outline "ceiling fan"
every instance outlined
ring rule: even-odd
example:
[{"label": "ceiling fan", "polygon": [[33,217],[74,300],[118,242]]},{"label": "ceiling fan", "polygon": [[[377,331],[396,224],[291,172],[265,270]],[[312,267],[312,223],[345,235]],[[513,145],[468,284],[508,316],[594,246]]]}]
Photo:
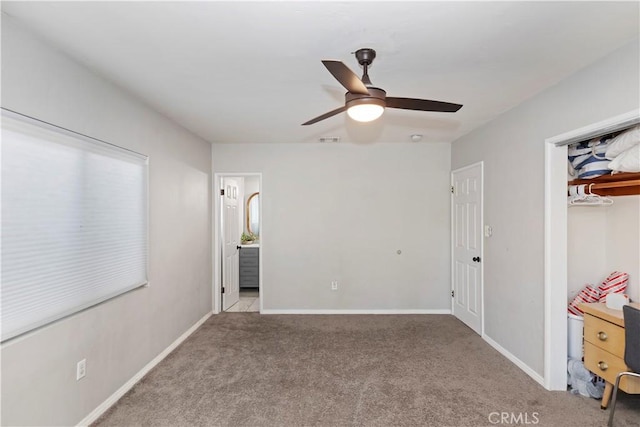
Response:
[{"label": "ceiling fan", "polygon": [[345,105],[305,122],[301,125],[311,125],[340,113],[346,111],[351,118],[357,121],[366,122],[373,121],[382,115],[385,108],[393,108],[423,111],[446,112],[456,112],[463,106],[459,104],[430,100],[409,98],[387,97],[384,90],[373,86],[368,75],[368,68],[376,57],[376,51],[370,48],[363,48],[354,52],[359,64],[363,66],[364,72],[361,80],[342,61],[325,60],[321,61],[329,71],[348,91],[345,95]]}]

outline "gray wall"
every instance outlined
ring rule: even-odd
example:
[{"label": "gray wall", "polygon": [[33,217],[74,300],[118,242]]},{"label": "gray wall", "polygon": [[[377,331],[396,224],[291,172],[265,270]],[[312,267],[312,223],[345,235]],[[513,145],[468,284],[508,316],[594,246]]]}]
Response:
[{"label": "gray wall", "polygon": [[[312,144],[213,144],[214,172],[237,173],[262,172],[262,220],[261,243],[263,278],[261,289],[265,309],[324,310],[450,310],[450,204],[449,177],[450,143],[328,144]],[[330,291],[331,280],[339,280],[339,291]]]},{"label": "gray wall", "polygon": [[[12,19],[2,14],[2,106],[149,155],[150,191],[150,287],[137,290],[13,340],[2,345],[2,425],[73,425],[79,422],[151,360],[211,310],[211,148],[209,144],[146,107],[121,90],[34,38]],[[79,382],[75,380],[76,362],[87,358],[87,376]]]},{"label": "gray wall", "polygon": [[538,373],[543,375],[544,303],[544,143],[545,139],[638,108],[640,96],[639,85],[639,46],[637,40],[502,115],[492,122],[460,139],[452,144],[452,170],[481,160],[485,161],[485,223],[493,226],[493,236],[485,240],[484,266],[485,272],[485,328],[486,334]]}]

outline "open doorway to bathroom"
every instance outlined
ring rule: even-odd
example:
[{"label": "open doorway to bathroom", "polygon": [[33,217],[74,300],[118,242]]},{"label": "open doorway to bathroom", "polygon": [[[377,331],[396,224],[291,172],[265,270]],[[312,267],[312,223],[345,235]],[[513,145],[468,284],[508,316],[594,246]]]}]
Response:
[{"label": "open doorway to bathroom", "polygon": [[216,201],[215,211],[214,256],[214,306],[217,312],[260,312],[262,304],[261,261],[262,257],[261,250],[262,237],[261,216],[261,175],[256,173],[249,174],[216,174],[214,188],[219,196]]}]

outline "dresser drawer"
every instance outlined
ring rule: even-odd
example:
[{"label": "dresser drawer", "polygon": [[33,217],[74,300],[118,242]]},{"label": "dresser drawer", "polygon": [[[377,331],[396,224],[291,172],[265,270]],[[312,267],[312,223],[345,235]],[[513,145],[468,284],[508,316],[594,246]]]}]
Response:
[{"label": "dresser drawer", "polygon": [[624,356],[625,330],[619,326],[588,314],[584,315],[584,340],[622,359]]},{"label": "dresser drawer", "polygon": [[247,276],[251,276],[253,275],[258,276],[259,272],[258,267],[245,267],[241,266],[239,270],[240,276],[240,277]]},{"label": "dresser drawer", "polygon": [[244,247],[240,250],[241,252],[242,257],[253,257],[257,258],[259,253],[259,248],[248,248]]},{"label": "dresser drawer", "polygon": [[240,279],[239,284],[241,288],[246,287],[258,287],[259,285],[259,281],[258,276],[241,276]]},{"label": "dresser drawer", "polygon": [[240,267],[247,266],[258,266],[259,258],[257,257],[249,257],[241,256],[239,260],[239,263]]},{"label": "dresser drawer", "polygon": [[[623,359],[612,354],[596,346],[589,342],[584,342],[584,349],[585,352],[584,361],[585,366],[588,370],[601,377],[610,383],[614,383],[617,375],[620,372],[627,371],[628,369]],[[622,377],[620,384],[620,388],[627,393],[640,393],[640,381],[634,378]]]}]

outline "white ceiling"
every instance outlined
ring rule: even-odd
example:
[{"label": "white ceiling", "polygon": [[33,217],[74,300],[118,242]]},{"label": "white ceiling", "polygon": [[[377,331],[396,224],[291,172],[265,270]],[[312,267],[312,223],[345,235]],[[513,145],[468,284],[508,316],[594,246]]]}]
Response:
[{"label": "white ceiling", "polygon": [[[423,142],[452,141],[640,35],[639,2],[217,2],[3,2],[1,9],[82,63],[146,101],[149,105],[211,142],[310,142],[322,136],[340,136],[343,142],[408,142],[411,134],[424,134]],[[386,90],[389,96],[424,98],[465,104],[458,113],[438,113],[388,109],[380,120],[367,124],[355,123],[343,113],[308,127],[299,124],[343,105],[344,90],[322,65],[320,59],[340,59],[360,76],[361,70],[351,52],[369,46],[378,52],[369,74],[374,84]]]}]

